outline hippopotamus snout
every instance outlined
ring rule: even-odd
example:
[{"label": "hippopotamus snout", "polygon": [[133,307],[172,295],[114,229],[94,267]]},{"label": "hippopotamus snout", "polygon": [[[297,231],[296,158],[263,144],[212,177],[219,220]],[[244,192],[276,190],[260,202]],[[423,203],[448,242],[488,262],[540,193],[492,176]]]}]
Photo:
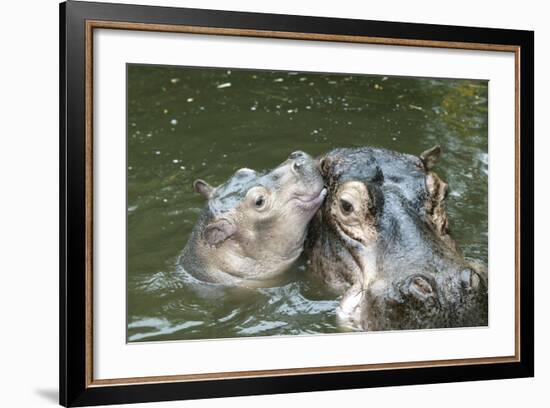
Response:
[{"label": "hippopotamus snout", "polygon": [[482,274],[470,268],[466,267],[446,274],[438,273],[412,273],[400,279],[394,280],[380,279],[373,283],[368,292],[367,300],[362,311],[362,325],[364,329],[371,330],[410,329],[427,328],[477,326],[487,324],[487,284]]},{"label": "hippopotamus snout", "polygon": [[[450,275],[453,276],[451,285],[457,285],[461,290],[472,291],[482,290],[484,285],[484,280],[479,273],[470,268],[466,268]],[[434,277],[423,274],[413,274],[404,279],[408,284],[415,287],[423,293],[431,293],[438,284]]]},{"label": "hippopotamus snout", "polygon": [[408,305],[409,310],[429,310],[432,317],[440,309],[448,313],[453,310],[458,316],[466,313],[470,316],[477,315],[476,321],[482,320],[484,312],[482,305],[487,293],[487,283],[481,274],[471,268],[467,267],[447,274],[440,273],[434,274],[413,274],[406,277],[397,283],[400,301]]},{"label": "hippopotamus snout", "polygon": [[[317,161],[310,155],[302,151],[294,151],[289,156],[287,160],[292,174],[294,175],[298,183],[302,187],[297,187],[309,196],[313,192],[313,196],[317,196],[324,186],[324,182],[319,170]],[[298,193],[299,196],[304,193]]]},{"label": "hippopotamus snout", "polygon": [[433,275],[429,274],[412,274],[399,281],[396,285],[402,298],[416,299],[420,303],[428,303],[433,304],[435,299],[440,303],[460,303],[466,297],[485,293],[487,288],[485,279],[477,272],[471,268],[467,267],[454,273],[449,273],[446,275],[442,272]]}]

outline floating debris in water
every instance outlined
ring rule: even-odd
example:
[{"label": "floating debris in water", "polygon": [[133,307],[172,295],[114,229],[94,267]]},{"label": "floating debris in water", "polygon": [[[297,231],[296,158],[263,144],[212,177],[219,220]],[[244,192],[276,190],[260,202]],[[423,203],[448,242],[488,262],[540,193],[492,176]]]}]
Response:
[{"label": "floating debris in water", "polygon": [[172,162],[176,164],[180,162],[179,161],[178,159],[173,159]]},{"label": "floating debris in water", "polygon": [[254,106],[250,107],[251,112],[252,111],[254,111],[258,108],[255,106]]},{"label": "floating debris in water", "polygon": [[180,166],[181,171],[182,170],[185,170],[187,168],[184,166]]},{"label": "floating debris in water", "polygon": [[165,197],[162,201],[166,203],[167,201],[168,203],[168,201]]},{"label": "floating debris in water", "polygon": [[230,87],[233,85],[229,82],[227,82],[225,83],[220,84],[216,87],[219,89],[228,88],[226,87]]},{"label": "floating debris in water", "polygon": [[194,101],[194,98],[190,97],[185,101],[189,102],[189,103]]},{"label": "floating debris in water", "polygon": [[415,110],[423,111],[424,109],[422,107],[415,105],[409,104],[409,108]]},{"label": "floating debris in water", "polygon": [[135,121],[134,123],[133,121],[131,124],[132,127],[135,127],[136,125]]},{"label": "floating debris in water", "polygon": [[173,84],[175,84],[179,82],[181,80],[178,78],[173,78],[169,81]]},{"label": "floating debris in water", "polygon": [[433,108],[432,106],[432,110],[436,115],[440,115],[443,111],[443,108],[438,106],[434,106]]},{"label": "floating debris in water", "polygon": [[330,80],[329,82],[328,80],[328,84],[335,85],[333,84],[337,84],[337,81]]},{"label": "floating debris in water", "polygon": [[177,119],[173,119],[169,122],[173,125],[177,125],[178,122]]},{"label": "floating debris in water", "polygon": [[389,78],[386,76],[382,78],[381,81],[385,81]]},{"label": "floating debris in water", "polygon": [[377,90],[383,90],[383,87],[382,86],[378,84],[374,84],[374,88]]},{"label": "floating debris in water", "polygon": [[128,170],[132,170],[134,168],[132,166],[128,166]]},{"label": "floating debris in water", "polygon": [[158,150],[156,151],[155,152],[156,155],[160,155],[161,153],[162,152]]},{"label": "floating debris in water", "polygon": [[312,108],[310,107],[312,106],[309,105],[305,106],[305,109],[309,109],[308,110]]},{"label": "floating debris in water", "polygon": [[168,109],[164,109],[163,112],[165,114],[169,113],[168,112]]},{"label": "floating debris in water", "polygon": [[282,78],[277,78],[272,81],[274,82],[282,82],[285,80]]},{"label": "floating debris in water", "polygon": [[307,77],[300,77],[299,80],[301,82],[303,82],[307,80]]},{"label": "floating debris in water", "polygon": [[231,75],[231,70],[228,70],[226,71],[227,75]]}]

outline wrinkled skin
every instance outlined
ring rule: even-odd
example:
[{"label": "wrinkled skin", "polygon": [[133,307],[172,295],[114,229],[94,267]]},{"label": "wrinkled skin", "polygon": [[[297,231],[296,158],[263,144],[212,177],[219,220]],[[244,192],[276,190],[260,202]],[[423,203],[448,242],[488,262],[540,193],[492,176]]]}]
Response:
[{"label": "wrinkled skin", "polygon": [[431,170],[442,152],[438,145],[418,157],[375,148],[335,149],[319,160],[328,191],[326,200],[312,222],[306,247],[308,255],[309,270],[342,296],[338,314],[342,325],[353,329],[368,330],[387,330],[474,326],[487,325],[487,288],[486,273],[477,270],[465,260],[449,232],[447,215],[444,206],[448,186]]},{"label": "wrinkled skin", "polygon": [[208,282],[255,287],[268,285],[294,262],[302,252],[309,222],[322,203],[326,194],[316,161],[304,152],[293,152],[285,162],[269,172],[259,173],[250,169],[240,169],[226,182],[215,188],[200,180],[195,180],[194,189],[208,200],[194,228],[190,238],[180,258],[180,262],[186,270],[199,279]]}]

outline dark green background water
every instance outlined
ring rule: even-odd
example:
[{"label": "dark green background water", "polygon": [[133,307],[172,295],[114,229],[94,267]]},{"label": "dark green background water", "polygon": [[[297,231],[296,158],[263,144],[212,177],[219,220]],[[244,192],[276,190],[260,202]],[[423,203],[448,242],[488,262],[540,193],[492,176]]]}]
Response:
[{"label": "dark green background water", "polygon": [[145,341],[336,332],[336,298],[306,276],[302,261],[287,274],[279,287],[253,290],[221,288],[198,283],[177,266],[176,261],[204,203],[192,190],[192,181],[200,177],[215,185],[223,182],[238,168],[270,169],[285,160],[290,152],[301,149],[315,156],[336,147],[371,145],[417,154],[438,143],[444,148],[444,156],[437,166],[437,172],[450,186],[448,209],[452,231],[467,257],[487,263],[487,190],[488,186],[487,111],[488,85],[486,81],[401,78],[374,76],[128,65],[128,341]]}]

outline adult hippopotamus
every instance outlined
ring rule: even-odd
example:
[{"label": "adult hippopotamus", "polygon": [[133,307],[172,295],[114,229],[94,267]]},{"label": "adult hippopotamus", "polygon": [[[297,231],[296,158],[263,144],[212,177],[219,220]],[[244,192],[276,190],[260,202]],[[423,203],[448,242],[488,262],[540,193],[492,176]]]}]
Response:
[{"label": "adult hippopotamus", "polygon": [[194,181],[194,190],[202,195],[207,202],[194,227],[189,240],[179,260],[185,270],[203,281],[233,285],[250,286],[264,286],[287,269],[301,254],[310,220],[323,202],[326,192],[316,161],[305,153],[298,151],[291,154],[287,160],[273,170],[263,173],[244,168],[239,170],[226,182],[215,188],[202,180]]},{"label": "adult hippopotamus", "polygon": [[487,283],[485,275],[466,261],[449,233],[448,220],[444,205],[448,187],[432,169],[441,154],[441,148],[437,146],[417,156],[403,154],[379,148],[347,148],[333,150],[319,160],[328,191],[326,200],[312,222],[307,243],[309,270],[342,295],[338,315],[342,324],[355,329],[374,330],[414,329],[487,325]]}]

